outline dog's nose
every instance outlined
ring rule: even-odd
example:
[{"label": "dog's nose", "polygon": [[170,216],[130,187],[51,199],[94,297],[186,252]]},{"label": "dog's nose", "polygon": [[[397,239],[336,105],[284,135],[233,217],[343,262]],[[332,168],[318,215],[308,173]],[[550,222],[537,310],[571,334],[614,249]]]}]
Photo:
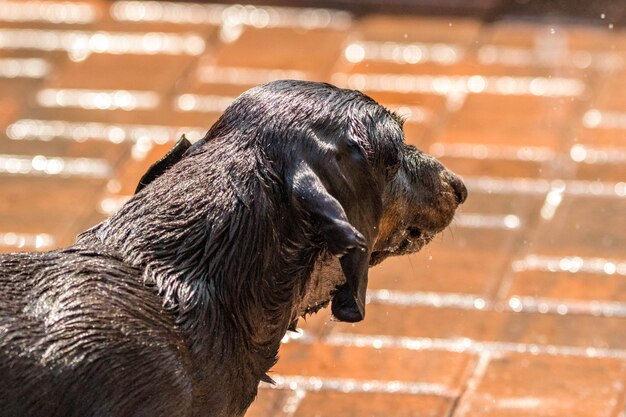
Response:
[{"label": "dog's nose", "polygon": [[448,181],[454,191],[456,198],[458,204],[462,204],[466,200],[468,193],[467,189],[463,182],[456,174],[450,173],[448,177]]}]

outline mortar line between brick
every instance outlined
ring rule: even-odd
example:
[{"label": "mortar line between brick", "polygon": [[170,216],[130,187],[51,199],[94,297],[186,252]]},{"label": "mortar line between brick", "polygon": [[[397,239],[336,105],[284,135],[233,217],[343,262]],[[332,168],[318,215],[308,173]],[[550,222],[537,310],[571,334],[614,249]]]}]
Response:
[{"label": "mortar line between brick", "polygon": [[539,232],[541,223],[538,215],[530,218],[526,226],[517,240],[512,243],[507,253],[507,262],[500,270],[498,274],[500,279],[495,281],[493,286],[489,290],[488,296],[490,300],[495,303],[500,302],[504,302],[509,294],[514,282],[515,276],[515,272],[512,266],[515,260],[528,252],[526,242],[530,243],[536,238]]},{"label": "mortar line between brick", "polygon": [[408,292],[385,289],[373,289],[368,292],[368,303],[399,306],[416,307],[414,306],[441,308],[453,308],[467,310],[490,311],[504,311],[518,313],[588,315],[596,317],[626,317],[626,302],[600,300],[553,299],[544,297],[516,296],[511,298],[508,303],[504,301],[493,302],[486,300],[487,297],[470,294],[456,293],[422,292]]},{"label": "mortar line between brick", "polygon": [[614,411],[609,417],[626,417],[626,362],[622,364],[622,380],[621,391],[616,402],[615,406]]},{"label": "mortar line between brick", "polygon": [[467,389],[470,380],[475,373],[480,358],[479,354],[471,357],[467,364],[465,368],[460,371],[455,379],[459,384],[459,396],[456,397],[452,403],[448,411],[444,417],[452,417],[456,411],[464,394]]},{"label": "mortar line between brick", "polygon": [[484,375],[491,360],[491,352],[481,352],[473,373],[468,379],[464,389],[456,400],[447,417],[462,416],[464,412],[465,402],[464,403],[465,398],[474,394],[478,385],[484,376]]},{"label": "mortar line between brick", "polygon": [[580,357],[589,358],[626,360],[626,349],[620,349],[537,344],[506,342],[478,341],[467,338],[453,339],[399,337],[383,335],[363,335],[336,333],[324,338],[323,342],[331,345],[340,346],[372,347],[377,349],[390,348],[398,348],[411,350],[442,351],[462,353],[475,353],[480,354],[486,352],[493,354],[506,353],[529,353],[535,355]]},{"label": "mortar line between brick", "polygon": [[293,375],[283,375],[273,374],[272,378],[275,384],[261,383],[259,387],[274,389],[289,389],[298,391],[313,392],[327,391],[347,393],[374,393],[420,395],[431,395],[449,398],[453,398],[458,397],[459,393],[457,390],[441,384],[434,383],[391,380],[363,379]]},{"label": "mortar line between brick", "polygon": [[281,408],[282,417],[294,417],[300,405],[306,396],[307,392],[305,390],[295,389],[285,400],[282,409]]}]

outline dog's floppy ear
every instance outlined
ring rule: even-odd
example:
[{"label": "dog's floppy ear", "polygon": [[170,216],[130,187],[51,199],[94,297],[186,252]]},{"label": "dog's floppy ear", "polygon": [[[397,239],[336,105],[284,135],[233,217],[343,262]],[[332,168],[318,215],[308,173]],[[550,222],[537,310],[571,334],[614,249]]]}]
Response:
[{"label": "dog's floppy ear", "polygon": [[181,159],[187,150],[191,147],[191,143],[183,134],[174,146],[159,160],[150,166],[150,167],[142,177],[139,182],[135,191],[137,193],[154,180],[165,172],[169,168]]},{"label": "dog's floppy ear", "polygon": [[307,151],[300,160],[290,161],[287,177],[294,203],[309,213],[332,254],[340,257],[341,267],[346,279],[346,284],[339,288],[333,297],[332,306],[333,315],[340,321],[355,322],[363,319],[365,312],[365,300],[370,256],[377,234],[382,211],[381,193],[378,185],[375,181],[364,150],[354,139],[346,138],[333,142],[316,136],[312,143],[308,141]]}]

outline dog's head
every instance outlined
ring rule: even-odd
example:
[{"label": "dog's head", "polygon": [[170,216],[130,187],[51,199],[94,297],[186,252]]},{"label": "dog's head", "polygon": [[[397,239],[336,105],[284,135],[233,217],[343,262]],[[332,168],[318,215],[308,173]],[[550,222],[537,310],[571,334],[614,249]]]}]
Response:
[{"label": "dog's head", "polygon": [[462,181],[435,159],[410,145],[404,145],[400,161],[400,167],[392,179],[386,184],[383,196],[383,213],[380,224],[380,230],[370,260],[370,265],[378,264],[387,257],[413,253],[418,251],[451,222],[456,209],[467,198],[467,191]]},{"label": "dog's head", "polygon": [[278,81],[257,87],[243,94],[230,106],[202,140],[193,145],[183,139],[161,160],[152,166],[140,181],[138,191],[186,155],[191,155],[208,141],[227,136],[240,137],[232,132],[241,131],[251,132],[241,147],[257,147],[272,163],[272,169],[280,174],[284,193],[296,217],[300,218],[322,242],[322,253],[339,260],[342,276],[339,283],[329,277],[332,289],[308,298],[303,312],[310,312],[332,299],[333,314],[340,320],[353,322],[363,319],[368,268],[388,257],[416,252],[449,224],[458,205],[465,200],[467,192],[461,180],[434,159],[410,145],[405,144],[401,119],[360,92],[341,89],[327,84],[297,81]]}]

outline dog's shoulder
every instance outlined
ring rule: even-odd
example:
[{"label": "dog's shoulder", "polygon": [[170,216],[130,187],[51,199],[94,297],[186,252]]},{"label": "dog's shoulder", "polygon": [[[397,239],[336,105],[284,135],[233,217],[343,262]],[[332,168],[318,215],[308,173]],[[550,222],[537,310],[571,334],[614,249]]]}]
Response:
[{"label": "dog's shoulder", "polygon": [[13,322],[22,319],[31,326],[44,328],[47,334],[56,329],[63,330],[80,324],[83,320],[99,332],[108,331],[125,338],[134,339],[137,331],[150,330],[153,336],[177,339],[173,318],[163,307],[155,289],[142,281],[142,271],[125,263],[115,254],[93,249],[72,247],[62,250],[39,253],[24,253],[0,255],[0,323],[5,322],[11,316]]},{"label": "dog's shoulder", "polygon": [[[0,378],[16,391],[6,398],[16,399],[37,391],[40,398],[38,404],[22,404],[18,401],[1,405],[19,413],[14,415],[36,415],[41,404],[61,410],[100,410],[109,415],[117,415],[119,410],[142,408],[132,402],[154,396],[157,389],[166,397],[191,395],[184,348],[172,318],[162,306],[156,291],[142,282],[141,271],[126,264],[114,254],[92,249],[74,247],[53,252],[0,255],[0,366]],[[155,415],[161,412],[158,400],[154,406]],[[145,385],[147,375],[152,383]]]}]

